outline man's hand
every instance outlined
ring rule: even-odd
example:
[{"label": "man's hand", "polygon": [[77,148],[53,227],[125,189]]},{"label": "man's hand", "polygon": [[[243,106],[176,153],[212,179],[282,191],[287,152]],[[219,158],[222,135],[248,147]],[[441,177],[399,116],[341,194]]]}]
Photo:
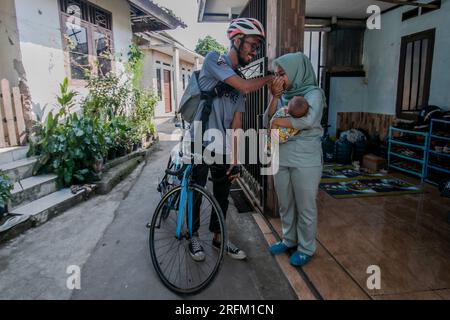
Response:
[{"label": "man's hand", "polygon": [[240,166],[236,164],[232,164],[227,172],[227,176],[228,176],[231,183],[233,183],[239,176],[240,178],[241,171]]}]

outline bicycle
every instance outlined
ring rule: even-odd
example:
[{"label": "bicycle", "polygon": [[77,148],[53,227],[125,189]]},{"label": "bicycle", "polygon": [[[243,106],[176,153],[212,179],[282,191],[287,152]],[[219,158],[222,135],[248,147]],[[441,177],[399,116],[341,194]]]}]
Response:
[{"label": "bicycle", "polygon": [[[177,158],[170,157],[164,177],[158,187],[158,191],[162,193],[162,198],[157,206],[151,221],[147,226],[149,230],[149,246],[152,263],[159,277],[165,286],[176,293],[187,294],[194,294],[206,288],[212,281],[217,274],[223,260],[226,240],[226,228],[222,211],[216,200],[207,189],[194,183],[192,179],[192,175],[196,165],[193,161],[195,156],[187,157],[188,162],[179,160],[186,160],[180,148]],[[205,254],[205,261],[195,261],[190,255],[188,245],[194,235],[198,236],[198,240],[202,244]],[[213,233],[211,229],[212,221],[216,221],[220,230],[213,230],[219,234],[219,247],[212,245]],[[194,220],[194,210],[199,211]],[[168,181],[171,176],[174,181]]]}]

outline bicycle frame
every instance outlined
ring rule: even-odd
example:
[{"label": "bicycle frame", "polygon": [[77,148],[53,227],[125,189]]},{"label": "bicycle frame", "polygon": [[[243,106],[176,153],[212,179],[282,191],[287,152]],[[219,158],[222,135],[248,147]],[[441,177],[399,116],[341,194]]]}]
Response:
[{"label": "bicycle frame", "polygon": [[178,212],[176,232],[176,238],[181,240],[181,229],[185,212],[186,199],[188,204],[187,209],[188,213],[188,223],[189,237],[192,237],[193,210],[193,192],[189,188],[189,180],[188,175],[189,176],[192,170],[192,165],[188,165],[184,171],[183,178],[181,184],[181,190],[180,203]]}]

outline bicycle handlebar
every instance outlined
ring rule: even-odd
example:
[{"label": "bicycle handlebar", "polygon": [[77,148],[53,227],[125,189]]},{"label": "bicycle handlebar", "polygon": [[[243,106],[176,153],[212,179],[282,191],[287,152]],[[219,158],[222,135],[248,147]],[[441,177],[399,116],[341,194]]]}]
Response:
[{"label": "bicycle handlebar", "polygon": [[177,176],[182,173],[185,169],[186,168],[186,164],[184,164],[177,170],[173,171],[169,169],[167,169],[166,168],[165,173],[172,176]]}]

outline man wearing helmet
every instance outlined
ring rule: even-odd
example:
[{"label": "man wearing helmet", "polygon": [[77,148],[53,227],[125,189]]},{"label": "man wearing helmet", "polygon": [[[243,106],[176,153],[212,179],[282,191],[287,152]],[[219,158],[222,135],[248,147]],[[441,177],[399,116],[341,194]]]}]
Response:
[{"label": "man wearing helmet", "polygon": [[[230,137],[227,138],[227,130],[242,129],[242,114],[245,110],[245,95],[261,88],[273,80],[275,76],[268,76],[260,78],[247,80],[240,76],[238,68],[245,66],[254,60],[265,40],[264,28],[258,20],[249,18],[240,18],[232,21],[227,32],[231,45],[227,54],[221,55],[216,52],[211,52],[206,55],[202,69],[199,75],[198,82],[202,91],[210,91],[216,87],[219,82],[229,86],[226,93],[212,100],[211,111],[207,116],[203,115],[207,120],[202,123],[202,113],[198,112],[194,118],[194,124],[191,128],[190,133],[191,138],[203,132],[196,127],[201,122],[205,133],[202,148],[208,150],[214,159],[223,159],[222,164],[217,161],[215,165],[210,167],[206,164],[196,166],[193,173],[193,178],[196,183],[202,186],[206,185],[209,169],[213,180],[213,193],[225,216],[228,208],[228,198],[232,181],[237,178],[236,169],[237,147],[235,142],[234,154],[231,150]],[[204,261],[205,253],[195,233],[189,245],[190,256],[196,261]],[[225,249],[232,258],[239,259],[246,259],[245,252],[229,242]],[[216,231],[215,221],[211,221],[210,231],[214,232],[213,246],[220,247],[219,235]],[[201,198],[194,201],[194,220],[199,219]],[[224,139],[217,139],[217,135],[211,135],[213,131],[221,133]],[[225,161],[233,153],[233,159],[231,165]]]}]

